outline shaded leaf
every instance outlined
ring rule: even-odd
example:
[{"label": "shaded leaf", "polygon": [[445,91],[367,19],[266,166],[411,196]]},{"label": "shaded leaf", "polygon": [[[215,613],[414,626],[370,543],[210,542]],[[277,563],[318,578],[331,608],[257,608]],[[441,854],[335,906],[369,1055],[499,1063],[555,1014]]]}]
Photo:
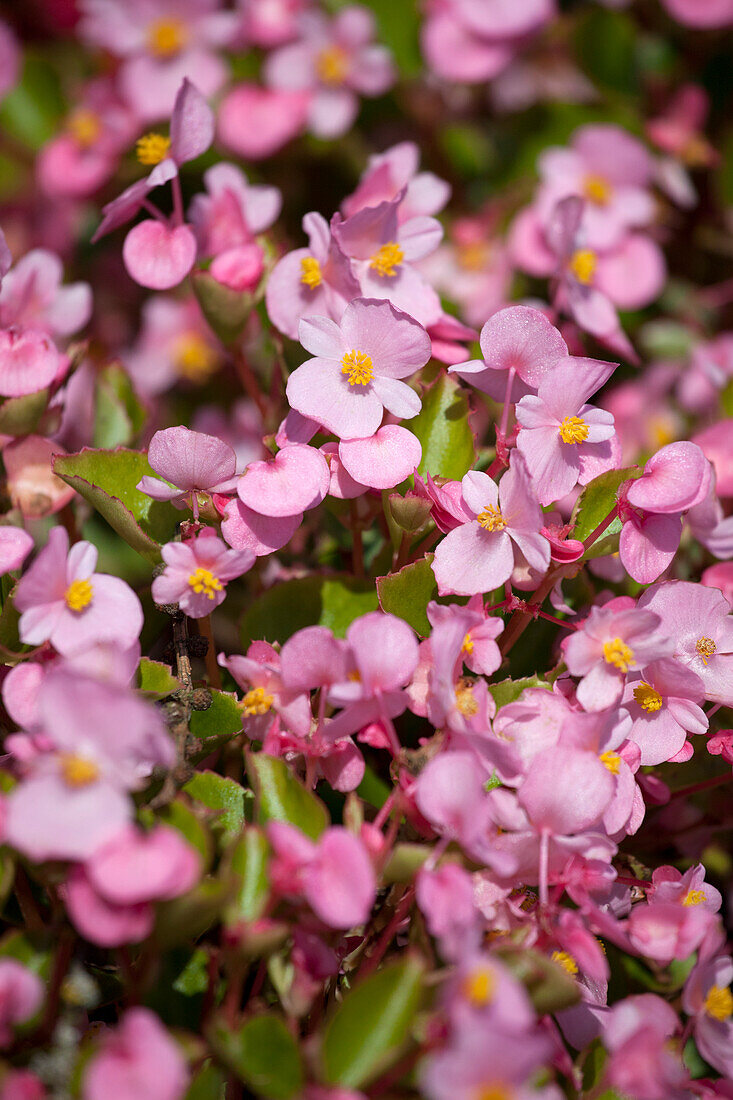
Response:
[{"label": "shaded leaf", "polygon": [[236,1031],[230,1031],[220,1022],[213,1030],[211,1037],[212,1044],[219,1056],[256,1095],[272,1100],[287,1100],[301,1093],[304,1077],[301,1055],[295,1040],[282,1019],[273,1015],[260,1015],[248,1020]]},{"label": "shaded leaf", "polygon": [[417,471],[424,477],[428,472],[435,476],[459,480],[473,466],[475,458],[474,437],[468,420],[469,408],[466,394],[455,380],[445,372],[441,372],[437,380],[423,395],[421,412],[409,424],[410,429],[420,441],[422,446],[422,459]]},{"label": "shaded leaf", "polygon": [[154,699],[162,699],[180,689],[181,685],[179,680],[175,677],[167,664],[143,657],[138,668],[138,686],[140,691]]},{"label": "shaded leaf", "polygon": [[380,605],[383,611],[393,614],[407,622],[419,635],[426,636],[430,633],[430,624],[427,617],[426,609],[429,602],[438,598],[437,584],[432,568],[433,555],[429,554],[418,561],[404,567],[396,573],[377,578],[376,586]]},{"label": "shaded leaf", "polygon": [[495,683],[489,683],[488,688],[498,710],[502,707],[517,700],[525,689],[538,687],[551,690],[553,685],[537,676],[532,676],[515,680],[509,679]]},{"label": "shaded leaf", "polygon": [[309,625],[322,625],[332,630],[336,636],[343,637],[351,622],[358,617],[379,607],[373,582],[339,575],[327,576],[311,576],[282,582],[270,588],[251,603],[242,620],[241,627],[244,648],[254,640],[278,641],[282,644],[297,631]]},{"label": "shaded leaf", "polygon": [[226,836],[233,836],[240,832],[244,824],[244,789],[232,779],[221,776],[208,770],[196,773],[183,789],[186,793],[212,810],[221,811],[216,820],[216,826],[221,828]]},{"label": "shaded leaf", "polygon": [[255,792],[255,815],[257,823],[264,825],[271,821],[285,822],[295,826],[312,839],[317,839],[328,825],[329,817],[326,808],[313,792],[305,788],[291,772],[284,760],[261,753],[247,753],[247,769],[250,781]]},{"label": "shaded leaf", "polygon": [[237,892],[227,915],[230,920],[254,921],[261,916],[265,909],[270,891],[268,875],[269,845],[264,833],[256,827],[248,827],[231,851],[231,869],[236,879]]}]

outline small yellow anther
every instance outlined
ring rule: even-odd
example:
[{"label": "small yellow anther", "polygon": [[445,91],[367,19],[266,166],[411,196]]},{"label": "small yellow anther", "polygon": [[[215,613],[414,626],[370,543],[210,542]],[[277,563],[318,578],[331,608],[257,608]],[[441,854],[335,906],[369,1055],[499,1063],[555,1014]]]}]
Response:
[{"label": "small yellow anther", "polygon": [[397,274],[397,269],[404,260],[404,252],[396,242],[392,241],[382,245],[376,253],[371,256],[370,261],[370,268],[376,271],[378,275],[385,277],[393,277]]},{"label": "small yellow anther", "polygon": [[67,589],[65,595],[65,601],[68,608],[73,611],[78,612],[84,610],[91,602],[93,595],[93,587],[89,579],[83,580],[76,580],[71,583]]},{"label": "small yellow anther", "polygon": [[316,288],[322,284],[322,274],[319,261],[313,257],[309,256],[301,259],[301,277],[300,281],[311,290]]}]

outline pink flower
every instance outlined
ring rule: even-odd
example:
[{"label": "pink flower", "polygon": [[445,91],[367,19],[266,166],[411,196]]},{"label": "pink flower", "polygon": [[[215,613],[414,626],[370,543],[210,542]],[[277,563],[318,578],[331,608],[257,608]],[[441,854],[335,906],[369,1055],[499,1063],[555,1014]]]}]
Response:
[{"label": "pink flower", "polygon": [[313,315],[323,315],[339,323],[348,303],[360,293],[359,285],[349,260],[332,234],[327,222],[321,215],[314,212],[303,217],[303,228],[309,239],[309,248],[296,249],[278,261],[268,279],[265,298],[268,314],[274,325],[287,336],[297,340],[300,320]]},{"label": "pink flower", "polygon": [[104,1035],[99,1049],[86,1066],[82,1082],[82,1100],[151,1100],[181,1100],[188,1084],[189,1074],[183,1054],[164,1028],[155,1014],[147,1008],[129,1008],[116,1029]]},{"label": "pink flower", "polygon": [[495,313],[482,328],[480,340],[483,359],[460,363],[449,369],[449,373],[456,373],[478,389],[489,394],[497,400],[514,402],[527,394],[535,392],[542,379],[568,357],[568,349],[561,334],[540,311],[526,306],[519,305],[504,308]]},{"label": "pink flower", "polygon": [[463,503],[473,518],[449,533],[436,548],[433,568],[441,596],[449,593],[469,595],[491,591],[501,585],[511,576],[516,560],[512,543],[532,568],[544,573],[549,564],[549,543],[539,532],[542,525],[542,513],[532,492],[526,467],[521,456],[512,455],[510,468],[497,486],[485,473],[470,471],[461,482]]},{"label": "pink flower", "polygon": [[727,955],[705,960],[700,960],[689,976],[683,992],[683,1008],[688,1015],[694,1017],[694,1037],[701,1054],[711,1065],[727,1078],[733,1075],[733,993],[730,988],[733,981],[733,960]]},{"label": "pink flower", "polygon": [[653,892],[647,894],[648,899],[660,903],[675,902],[684,906],[700,906],[711,912],[719,911],[722,904],[722,896],[716,888],[705,881],[706,870],[701,863],[691,867],[683,874],[673,867],[666,866],[655,869],[652,875]]},{"label": "pink flower", "polygon": [[342,210],[346,218],[366,207],[373,207],[382,202],[394,200],[405,188],[405,194],[399,209],[400,222],[416,216],[434,215],[440,212],[446,204],[450,195],[450,185],[430,172],[418,172],[420,152],[416,143],[405,141],[393,146],[381,153],[370,155],[355,192],[343,201]]},{"label": "pink flower", "polygon": [[40,552],[17,586],[15,604],[21,615],[19,628],[21,641],[34,646],[49,641],[61,654],[70,655],[89,648],[99,642],[114,642],[124,648],[136,641],[143,624],[142,606],[130,587],[119,578],[94,572],[98,551],[89,541],[78,542],[69,552],[69,537],[64,527],[54,527],[50,532],[47,546]]},{"label": "pink flower", "polygon": [[427,606],[427,616],[434,630],[447,621],[459,620],[465,630],[461,655],[462,661],[473,672],[484,675],[490,675],[499,668],[502,660],[499,648],[495,640],[503,632],[504,624],[501,618],[486,613],[482,598],[477,594],[470,599],[465,607],[460,607],[454,604],[444,605],[431,601]]},{"label": "pink flower", "polygon": [[177,604],[186,615],[197,619],[207,615],[225,599],[227,582],[240,576],[252,566],[256,556],[250,551],[240,551],[229,548],[214,532],[214,528],[205,528],[197,537],[179,542],[171,542],[162,547],[162,556],[166,567],[163,572],[153,580],[152,595],[157,605]]},{"label": "pink flower", "polygon": [[304,14],[301,20],[302,36],[300,40],[275,50],[268,58],[265,65],[265,79],[270,88],[283,92],[307,92],[309,97],[307,124],[312,133],[321,138],[335,138],[346,132],[355,120],[359,106],[358,95],[377,96],[385,92],[395,79],[390,53],[383,47],[372,44],[375,31],[374,18],[365,7],[354,5],[345,8],[330,21],[320,12],[312,11]]},{"label": "pink flower", "polygon": [[19,569],[34,546],[34,541],[31,535],[21,528],[10,526],[1,526],[0,531],[0,575]]},{"label": "pink flower", "polygon": [[214,50],[229,43],[237,27],[236,15],[219,10],[218,0],[177,0],[174,9],[160,0],[83,0],[80,34],[89,42],[123,59],[118,79],[123,96],[138,118],[150,121],[165,118],[171,111],[178,88],[185,77],[194,80],[206,96],[214,95],[226,81],[227,68]]},{"label": "pink flower", "polygon": [[651,586],[641,597],[638,606],[659,616],[660,629],[669,640],[674,660],[686,666],[704,682],[706,698],[727,706],[733,704],[733,620],[730,616],[731,607],[721,593],[714,589],[690,582],[674,581]]},{"label": "pink flower", "polygon": [[[470,325],[481,326],[487,317],[502,307],[509,297],[511,265],[504,241],[496,233],[496,227],[489,216],[479,216],[457,218],[450,230],[450,240],[443,244],[430,256],[420,262],[420,270],[436,291],[458,305],[460,314]],[[461,363],[462,356],[451,361]]]},{"label": "pink flower", "polygon": [[6,1047],[11,1045],[13,1038],[13,1030],[16,1025],[25,1023],[38,1012],[44,997],[44,987],[38,975],[11,957],[0,958],[0,1046]]},{"label": "pink flower", "polygon": [[441,953],[447,960],[455,960],[464,955],[468,946],[478,949],[481,935],[479,915],[473,900],[474,887],[470,874],[455,863],[448,863],[436,869],[421,868],[416,879],[416,901],[425,918],[428,930],[439,942]]},{"label": "pink flower", "polygon": [[671,759],[683,750],[688,733],[697,734],[705,733],[708,727],[708,720],[699,704],[704,698],[705,690],[703,682],[697,674],[668,658],[652,661],[645,667],[640,675],[630,678],[625,688],[622,702],[634,721],[628,736],[641,748],[641,765],[654,765]]},{"label": "pink flower", "polygon": [[39,248],[26,253],[3,278],[0,290],[0,325],[7,327],[15,326],[21,329],[32,329],[53,336],[70,336],[86,325],[91,315],[92,307],[92,289],[87,283],[79,282],[62,287],[63,271],[61,260],[53,252]]},{"label": "pink flower", "polygon": [[563,653],[570,674],[581,678],[577,688],[577,700],[587,711],[599,711],[611,706],[620,699],[627,673],[641,668],[660,658],[671,655],[674,645],[659,614],[655,614],[652,609],[642,611],[641,600],[639,607],[593,607],[588,617],[577,631],[563,641]]},{"label": "pink flower", "polygon": [[579,482],[585,484],[600,473],[614,465],[616,457],[612,446],[615,434],[612,414],[586,404],[588,398],[606,382],[617,365],[589,359],[569,358],[567,362],[558,364],[539,381],[536,395],[526,395],[516,404],[516,417],[521,426],[516,445],[526,461],[532,484],[540,504],[546,505],[565,496]]},{"label": "pink flower", "polygon": [[267,158],[276,152],[305,128],[309,103],[308,93],[301,91],[290,92],[258,87],[252,83],[244,82],[234,85],[221,102],[218,114],[218,134],[222,143],[236,154],[249,160],[257,160]]},{"label": "pink flower", "polygon": [[364,297],[387,300],[425,326],[440,322],[442,311],[438,295],[413,265],[436,249],[442,237],[442,225],[434,218],[420,215],[401,222],[398,213],[405,194],[404,188],[393,200],[359,210],[344,221],[338,213],[332,220],[332,232],[345,255],[350,257]]},{"label": "pink flower", "polygon": [[662,1096],[669,1100],[681,1100],[689,1094],[687,1087],[687,1072],[678,1053],[674,1049],[672,1037],[678,1029],[679,1021],[675,1010],[660,997],[651,993],[627,997],[613,1006],[603,1018],[603,1042],[609,1053],[607,1065],[608,1082],[621,1093],[635,1096],[642,1100],[654,1100]]},{"label": "pink flower", "polygon": [[426,363],[430,356],[430,340],[422,326],[387,302],[358,298],[346,308],[340,325],[324,317],[310,317],[301,322],[299,333],[300,342],[316,356],[299,367],[289,376],[286,393],[290,404],[303,415],[314,419],[343,439],[365,438],[374,434],[380,425],[385,408],[398,418],[414,417],[420,411],[420,400],[414,390],[399,380],[412,374]]},{"label": "pink flower", "polygon": [[422,448],[418,439],[408,430],[400,425],[385,424],[371,437],[364,439],[341,440],[338,446],[339,462],[349,477],[364,488],[369,487],[381,490],[394,487],[415,473],[422,457]]},{"label": "pink flower", "polygon": [[138,489],[156,500],[173,502],[177,507],[191,506],[195,519],[198,515],[198,494],[224,493],[232,491],[236,484],[236,457],[231,447],[216,437],[192,431],[182,425],[156,432],[148,447],[148,461],[160,478],[145,475],[137,485]]},{"label": "pink flower", "polygon": [[376,880],[370,859],[363,842],[342,827],[329,827],[315,844],[292,826],[274,821],[268,827],[268,835],[275,852],[275,865],[271,874],[278,891],[286,895],[301,894],[319,919],[330,927],[345,930],[366,923],[376,896]]},{"label": "pink flower", "polygon": [[68,369],[69,361],[65,356],[61,355],[50,338],[42,333],[31,330],[24,331],[14,328],[0,330],[0,396],[15,397],[37,392],[62,379]]},{"label": "pink flower", "polygon": [[733,0],[661,0],[669,14],[683,24],[695,28],[706,28],[725,27],[733,23]]},{"label": "pink flower", "polygon": [[220,654],[218,659],[220,665],[228,670],[241,687],[248,689],[243,697],[242,722],[246,734],[253,740],[266,741],[275,722],[281,723],[285,729],[301,737],[307,737],[310,733],[312,720],[309,696],[300,685],[293,687],[282,679],[280,655],[267,642],[252,642],[246,656],[236,655],[229,657]]},{"label": "pink flower", "polygon": [[223,162],[208,169],[203,176],[207,194],[197,194],[191,203],[189,218],[196,232],[201,256],[213,256],[241,245],[249,244],[256,235],[269,228],[279,215],[282,203],[280,192],[276,187],[249,184],[244,173],[235,165]]},{"label": "pink flower", "polygon": [[165,391],[177,381],[196,385],[206,382],[222,362],[222,351],[205,322],[198,305],[193,297],[182,300],[162,295],[151,295],[145,301],[142,311],[142,326],[134,344],[122,353],[121,357],[134,383],[136,391],[143,397],[154,396]]}]

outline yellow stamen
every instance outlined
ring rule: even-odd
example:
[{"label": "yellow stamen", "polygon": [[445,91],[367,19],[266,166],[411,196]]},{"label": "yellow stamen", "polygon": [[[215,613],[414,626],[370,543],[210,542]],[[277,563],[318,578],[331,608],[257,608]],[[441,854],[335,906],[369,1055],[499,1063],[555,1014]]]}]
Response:
[{"label": "yellow stamen", "polygon": [[61,774],[67,785],[74,788],[87,786],[96,781],[99,776],[99,768],[95,762],[74,754],[64,754],[60,756]]},{"label": "yellow stamen", "polygon": [[91,602],[93,595],[93,587],[89,579],[83,580],[76,580],[71,583],[67,589],[65,595],[65,601],[68,608],[73,611],[78,612],[84,610]]},{"label": "yellow stamen", "polygon": [[342,373],[348,376],[349,385],[367,385],[373,378],[374,374],[372,360],[367,354],[354,349],[342,357]]},{"label": "yellow stamen", "polygon": [[702,890],[694,889],[688,892],[683,900],[683,906],[695,906],[700,904],[705,901],[705,894]]},{"label": "yellow stamen", "polygon": [[506,522],[500,510],[493,506],[487,506],[477,517],[478,523],[486,530],[490,532],[501,531],[506,527]]},{"label": "yellow stamen", "polygon": [[596,254],[592,251],[587,249],[581,249],[574,252],[569,262],[569,268],[577,280],[582,284],[587,285],[591,283],[595,271],[597,260]]},{"label": "yellow stamen", "polygon": [[301,259],[301,282],[311,290],[316,288],[322,284],[322,274],[319,261],[313,257],[308,256]]},{"label": "yellow stamen", "polygon": [[492,1002],[495,991],[496,981],[494,973],[486,967],[478,966],[466,976],[462,984],[462,992],[465,999],[473,1006],[477,1008],[485,1007]]},{"label": "yellow stamen", "polygon": [[166,158],[170,147],[170,138],[154,132],[150,132],[139,139],[136,144],[136,154],[139,162],[145,166],[153,166],[158,164]]},{"label": "yellow stamen", "polygon": [[187,43],[189,39],[189,32],[184,22],[174,16],[155,21],[148,29],[148,47],[155,56],[163,58],[170,57],[179,52]]},{"label": "yellow stamen", "polygon": [[572,955],[565,951],[555,950],[551,956],[552,960],[562,967],[569,975],[576,975],[578,972],[578,966]]},{"label": "yellow stamen", "polygon": [[188,584],[196,594],[204,594],[208,599],[213,600],[217,592],[222,591],[224,586],[220,580],[210,571],[202,567],[198,567],[188,578]]},{"label": "yellow stamen", "polygon": [[456,709],[463,715],[467,717],[473,717],[478,713],[479,707],[478,702],[474,696],[474,686],[472,681],[467,678],[462,678],[458,680],[455,690]]},{"label": "yellow stamen", "polygon": [[564,418],[559,427],[559,436],[564,443],[571,444],[578,444],[583,442],[587,439],[589,432],[588,425],[582,418],[575,416],[569,416]]},{"label": "yellow stamen", "polygon": [[393,277],[397,274],[396,269],[402,264],[404,257],[404,252],[396,242],[392,241],[381,246],[377,252],[370,258],[370,268],[376,271],[380,276],[387,277]]},{"label": "yellow stamen", "polygon": [[716,986],[712,986],[709,990],[704,1002],[704,1008],[708,1015],[721,1022],[728,1020],[733,1014],[733,995],[729,988],[723,988]]},{"label": "yellow stamen", "polygon": [[590,201],[598,205],[606,205],[609,201],[612,195],[612,188],[606,179],[598,175],[591,174],[586,177],[584,184],[584,196]]},{"label": "yellow stamen", "polygon": [[697,640],[695,648],[697,652],[702,658],[706,666],[709,658],[716,653],[716,644],[712,639],[706,636],[702,636]]},{"label": "yellow stamen", "polygon": [[479,1086],[472,1094],[472,1100],[513,1100],[515,1093],[504,1085],[499,1083]]},{"label": "yellow stamen", "polygon": [[600,755],[599,759],[610,773],[617,776],[620,770],[621,758],[615,751],[607,751]]},{"label": "yellow stamen", "polygon": [[476,272],[482,270],[485,266],[489,258],[490,250],[487,244],[481,241],[477,241],[456,246],[456,254],[457,262],[462,269],[471,272]]},{"label": "yellow stamen", "polygon": [[465,654],[469,657],[473,652],[474,648],[474,644],[471,638],[470,632],[467,632],[464,638],[461,650],[461,654]]},{"label": "yellow stamen", "polygon": [[243,700],[243,714],[246,716],[263,715],[271,709],[273,702],[273,696],[266,693],[265,689],[261,687],[256,687],[247,692]]},{"label": "yellow stamen", "polygon": [[175,342],[173,350],[173,357],[181,376],[195,382],[207,380],[216,368],[218,358],[215,350],[200,334],[194,331],[189,331],[181,335]]},{"label": "yellow stamen", "polygon": [[315,67],[317,76],[321,82],[331,85],[337,85],[343,83],[348,73],[349,67],[349,57],[345,50],[335,44],[322,49],[316,59]]},{"label": "yellow stamen", "polygon": [[634,653],[632,649],[624,643],[621,638],[617,637],[611,641],[605,643],[603,647],[603,654],[606,662],[616,667],[620,671],[624,673],[628,672],[630,666],[634,659]]},{"label": "yellow stamen", "polygon": [[661,695],[647,683],[642,681],[634,688],[633,692],[634,700],[646,711],[652,713],[658,711],[662,706],[663,701]]},{"label": "yellow stamen", "polygon": [[102,134],[102,126],[99,117],[95,112],[85,108],[80,108],[72,113],[67,122],[67,130],[82,148],[87,149],[94,145]]}]

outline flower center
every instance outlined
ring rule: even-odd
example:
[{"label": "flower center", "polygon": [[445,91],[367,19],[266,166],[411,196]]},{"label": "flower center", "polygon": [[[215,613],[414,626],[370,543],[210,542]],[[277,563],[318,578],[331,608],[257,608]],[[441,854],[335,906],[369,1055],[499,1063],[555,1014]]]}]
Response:
[{"label": "flower center", "polygon": [[82,148],[87,149],[94,145],[101,135],[102,128],[99,116],[89,109],[81,108],[72,113],[67,122],[67,128],[71,135]]},{"label": "flower center", "polygon": [[471,272],[476,272],[482,270],[488,261],[490,250],[486,243],[481,241],[476,241],[459,245],[456,250],[457,262],[462,269]]},{"label": "flower center", "polygon": [[465,978],[462,984],[462,992],[465,999],[473,1006],[478,1008],[487,1006],[494,997],[496,982],[493,972],[486,967],[480,966],[472,970]]},{"label": "flower center", "polygon": [[87,578],[86,580],[76,580],[71,583],[67,589],[64,597],[67,607],[71,610],[77,612],[84,610],[90,604],[93,594],[93,586]]},{"label": "flower center", "polygon": [[502,1084],[487,1084],[479,1086],[472,1094],[472,1100],[513,1100],[515,1093]]},{"label": "flower center", "polygon": [[473,717],[478,713],[479,707],[478,702],[475,698],[474,693],[474,687],[472,681],[466,678],[461,678],[457,683],[455,690],[455,701],[457,710],[463,715],[467,717]]},{"label": "flower center", "polygon": [[461,650],[461,654],[472,655],[474,648],[474,644],[469,631],[467,632],[464,637]]},{"label": "flower center", "polygon": [[593,174],[589,174],[585,179],[584,184],[584,196],[590,201],[598,205],[606,205],[609,201],[612,195],[612,188],[606,179],[601,176]]},{"label": "flower center", "polygon": [[642,681],[633,689],[633,695],[636,702],[640,706],[647,712],[657,712],[662,706],[662,698],[660,694],[647,683]]},{"label": "flower center", "polygon": [[551,956],[552,960],[562,967],[569,975],[576,975],[578,972],[578,966],[572,955],[567,952],[559,950],[554,950]]},{"label": "flower center", "polygon": [[716,651],[716,644],[712,639],[706,636],[702,636],[697,641],[695,647],[697,652],[702,658],[704,664],[707,665],[708,660]]},{"label": "flower center", "polygon": [[582,418],[575,416],[569,416],[564,418],[559,427],[559,436],[564,443],[571,444],[578,444],[583,442],[587,439],[589,432],[588,425]]},{"label": "flower center", "polygon": [[266,693],[264,687],[256,687],[247,692],[243,700],[243,712],[244,716],[262,715],[266,714],[271,708],[273,703],[273,696]]},{"label": "flower center", "polygon": [[184,22],[177,18],[171,17],[155,21],[148,30],[148,45],[151,52],[156,56],[162,58],[167,58],[179,52],[186,44],[189,38],[189,32]]},{"label": "flower center", "polygon": [[222,582],[210,571],[202,567],[198,567],[188,578],[188,584],[196,594],[204,594],[208,599],[213,600],[216,593],[223,590]]},{"label": "flower center", "polygon": [[324,84],[337,85],[343,83],[347,75],[349,58],[345,50],[335,44],[322,49],[316,59],[315,69],[318,77]]},{"label": "flower center", "polygon": [[603,647],[603,655],[606,662],[616,667],[620,671],[624,673],[628,672],[630,665],[634,660],[634,653],[632,649],[624,643],[621,638],[618,637],[605,643]]},{"label": "flower center", "polygon": [[370,257],[370,268],[376,271],[380,276],[387,277],[394,277],[397,272],[396,270],[404,260],[404,252],[396,242],[392,241],[381,246],[377,252]]},{"label": "flower center", "polygon": [[487,506],[477,517],[478,524],[489,532],[502,531],[506,526],[506,522],[500,510],[493,506]]},{"label": "flower center", "polygon": [[611,774],[618,775],[622,758],[615,751],[605,751],[599,758],[601,762]]},{"label": "flower center", "polygon": [[168,153],[171,144],[169,138],[154,132],[150,132],[136,141],[136,154],[139,162],[145,166],[154,166],[164,160]]},{"label": "flower center", "polygon": [[360,385],[366,385],[372,381],[374,374],[372,360],[367,354],[356,349],[352,350],[344,355],[341,361],[342,365],[342,373],[348,376],[349,386]]},{"label": "flower center", "polygon": [[208,378],[215,368],[217,360],[216,352],[199,333],[192,331],[183,334],[176,340],[174,350],[174,358],[180,374],[187,379],[194,381],[202,381]]},{"label": "flower center", "polygon": [[729,988],[722,988],[718,986],[712,986],[709,990],[704,1002],[704,1008],[708,1015],[721,1022],[728,1020],[733,1014],[733,995]]},{"label": "flower center", "polygon": [[99,776],[99,769],[96,763],[78,755],[72,754],[62,754],[60,758],[61,773],[66,784],[73,788],[80,788],[92,784]]},{"label": "flower center", "polygon": [[694,889],[688,892],[683,900],[683,906],[695,906],[700,904],[705,901],[705,894],[702,890]]},{"label": "flower center", "polygon": [[301,259],[301,282],[311,290],[316,288],[322,284],[322,274],[319,261],[313,257],[308,256]]},{"label": "flower center", "polygon": [[590,284],[595,271],[597,259],[596,255],[593,251],[586,249],[581,249],[574,252],[569,262],[569,268],[577,280],[584,285]]}]

